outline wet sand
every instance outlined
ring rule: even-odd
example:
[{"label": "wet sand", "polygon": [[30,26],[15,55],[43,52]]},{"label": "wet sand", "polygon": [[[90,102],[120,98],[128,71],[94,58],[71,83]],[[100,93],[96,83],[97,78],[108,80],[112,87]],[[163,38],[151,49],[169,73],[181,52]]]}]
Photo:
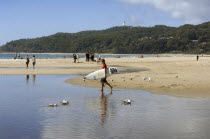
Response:
[{"label": "wet sand", "polygon": [[[122,73],[116,74],[108,78],[108,80],[114,87],[114,89],[133,89],[144,90],[159,94],[169,95],[181,97],[210,97],[210,73],[209,75],[210,67],[210,57],[201,57],[197,63],[196,57],[160,57],[158,58],[106,58],[106,62],[108,66],[119,67],[119,72],[129,68],[132,69],[136,69],[140,70],[144,69],[148,69],[150,70],[132,72],[128,73]],[[29,75],[62,74],[81,74],[85,75],[94,71],[101,68],[101,65],[96,63],[90,62],[89,63],[85,62],[84,58],[80,58],[80,63],[72,63],[72,59],[37,59],[37,66],[41,68],[31,69],[31,62],[30,65],[30,69],[25,69],[25,60],[0,60],[0,75],[24,75],[31,74]],[[101,86],[99,81],[89,81],[87,80],[84,82],[81,77],[70,79],[65,82],[77,85],[100,88]],[[150,76],[152,81],[147,81]],[[143,80],[145,76],[147,79]]]}]

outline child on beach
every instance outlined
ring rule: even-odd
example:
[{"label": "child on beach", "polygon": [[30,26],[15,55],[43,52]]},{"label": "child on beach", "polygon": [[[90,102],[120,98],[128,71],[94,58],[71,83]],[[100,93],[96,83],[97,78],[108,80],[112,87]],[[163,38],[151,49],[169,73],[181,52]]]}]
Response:
[{"label": "child on beach", "polygon": [[28,68],[29,62],[30,62],[29,57],[27,54],[25,58],[26,62],[26,68]]},{"label": "child on beach", "polygon": [[105,62],[105,59],[102,59],[102,69],[105,69],[105,77],[101,79],[101,81],[102,87],[100,91],[104,92],[103,91],[103,89],[105,85],[106,84],[110,87],[111,91],[113,87],[107,82],[106,78],[106,74],[107,66]]},{"label": "child on beach", "polygon": [[35,69],[36,59],[34,54],[32,60],[33,69]]}]

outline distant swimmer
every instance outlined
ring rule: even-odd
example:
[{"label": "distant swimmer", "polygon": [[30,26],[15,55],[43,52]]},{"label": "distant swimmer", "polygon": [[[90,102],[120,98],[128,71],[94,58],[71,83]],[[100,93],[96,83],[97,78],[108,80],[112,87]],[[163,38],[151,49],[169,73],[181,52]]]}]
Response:
[{"label": "distant swimmer", "polygon": [[25,58],[26,62],[26,68],[28,68],[29,62],[30,62],[29,57],[27,54]]},{"label": "distant swimmer", "polygon": [[105,69],[105,77],[101,79],[101,82],[102,86],[101,90],[102,92],[105,85],[106,84],[110,87],[111,91],[113,87],[108,83],[106,79],[107,75],[106,74],[107,66],[105,62],[105,59],[102,59],[102,69]]},{"label": "distant swimmer", "polygon": [[33,69],[35,69],[36,60],[35,55],[33,55],[32,60]]}]

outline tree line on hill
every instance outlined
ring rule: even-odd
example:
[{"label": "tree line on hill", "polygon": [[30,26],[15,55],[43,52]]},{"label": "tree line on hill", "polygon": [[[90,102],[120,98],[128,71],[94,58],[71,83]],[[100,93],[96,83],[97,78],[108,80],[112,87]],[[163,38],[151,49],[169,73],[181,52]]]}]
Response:
[{"label": "tree line on hill", "polygon": [[105,30],[93,31],[84,31],[76,33],[57,33],[53,35],[38,38],[30,39],[22,39],[9,42],[4,45],[0,47],[0,52],[22,52],[45,53],[54,53],[63,52],[67,53],[82,52],[105,53],[132,54],[136,54],[140,53],[143,54],[148,53],[152,54],[157,53],[201,53],[206,54],[210,53],[210,21],[202,24],[196,25],[191,25],[187,24],[179,27],[170,27],[163,25],[157,25],[153,27],[133,27],[129,26],[113,27]]}]

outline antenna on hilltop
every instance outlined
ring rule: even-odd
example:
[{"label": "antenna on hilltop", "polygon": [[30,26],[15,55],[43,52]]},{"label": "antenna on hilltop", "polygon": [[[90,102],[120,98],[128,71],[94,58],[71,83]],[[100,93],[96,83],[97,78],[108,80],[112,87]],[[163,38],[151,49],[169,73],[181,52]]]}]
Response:
[{"label": "antenna on hilltop", "polygon": [[124,26],[126,26],[126,22],[124,20],[123,25]]}]

